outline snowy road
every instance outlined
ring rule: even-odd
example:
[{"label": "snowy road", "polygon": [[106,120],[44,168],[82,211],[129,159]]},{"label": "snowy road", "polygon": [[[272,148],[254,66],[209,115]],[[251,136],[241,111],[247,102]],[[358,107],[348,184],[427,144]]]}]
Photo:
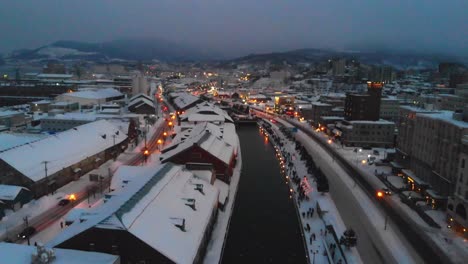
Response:
[{"label": "snowy road", "polygon": [[[399,252],[403,249],[408,251],[406,255],[411,256],[415,260],[410,263],[415,263],[423,262],[422,258],[425,263],[450,263],[448,257],[435,248],[432,242],[422,238],[416,227],[409,222],[408,219],[401,215],[391,207],[391,203],[387,200],[381,201],[380,205],[376,204],[373,191],[366,188],[365,183],[362,178],[357,177],[358,182],[361,186],[363,191],[361,196],[359,199],[359,203],[363,204],[363,199],[368,200],[368,206],[377,207],[378,211],[373,213],[373,223],[376,221],[384,222],[384,220],[377,220],[385,217],[385,213],[388,216],[389,226],[393,227],[394,237],[399,240],[399,250],[397,250],[397,245],[393,245],[387,241],[385,241],[385,245],[391,250],[394,256],[405,256]],[[334,155],[336,159],[340,160],[338,168],[343,171],[343,174],[353,175],[357,173],[347,167],[344,167],[342,157]],[[322,150],[322,155],[331,158],[327,163],[334,162],[329,153],[330,149],[321,147],[315,141],[311,141],[319,148]],[[302,131],[306,132],[310,141],[312,132],[301,129]],[[369,214],[370,213],[367,209],[365,213]],[[384,236],[385,240],[389,239],[385,236]],[[349,177],[348,175],[349,180],[354,181]],[[322,142],[322,145],[327,145]]]}]

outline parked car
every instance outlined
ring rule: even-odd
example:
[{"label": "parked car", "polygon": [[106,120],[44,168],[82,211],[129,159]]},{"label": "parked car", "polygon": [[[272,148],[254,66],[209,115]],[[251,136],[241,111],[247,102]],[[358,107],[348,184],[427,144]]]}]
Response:
[{"label": "parked car", "polygon": [[379,151],[377,150],[373,150],[373,154],[375,155],[379,155]]},{"label": "parked car", "polygon": [[68,199],[63,199],[59,201],[58,205],[61,206],[65,206],[69,204],[70,202],[70,200]]},{"label": "parked car", "polygon": [[386,195],[390,195],[393,193],[387,188],[382,188],[382,190]]},{"label": "parked car", "polygon": [[34,227],[30,226],[26,228],[22,231],[22,232],[18,234],[18,238],[23,239],[28,238],[26,237],[31,237],[35,232],[36,234],[36,229]]}]

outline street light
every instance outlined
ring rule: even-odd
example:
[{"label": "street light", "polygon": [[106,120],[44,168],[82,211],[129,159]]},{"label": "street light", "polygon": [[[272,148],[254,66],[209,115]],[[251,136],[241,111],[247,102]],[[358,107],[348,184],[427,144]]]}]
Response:
[{"label": "street light", "polygon": [[[383,200],[385,195],[384,196],[384,192],[379,190],[380,191],[377,191],[376,195],[379,200]],[[388,219],[388,215],[385,211],[385,217],[384,230],[386,230],[387,226]]]}]

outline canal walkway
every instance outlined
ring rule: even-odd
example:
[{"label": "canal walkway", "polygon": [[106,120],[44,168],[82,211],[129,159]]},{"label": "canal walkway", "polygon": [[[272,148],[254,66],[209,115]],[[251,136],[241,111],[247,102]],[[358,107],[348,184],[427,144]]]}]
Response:
[{"label": "canal walkway", "polygon": [[[295,142],[287,138],[280,130],[276,124],[268,122],[271,126],[275,135],[281,142],[281,146],[277,146],[278,154],[280,161],[285,165],[286,171],[285,175],[295,199],[296,204],[301,217],[301,221],[308,250],[311,259],[311,263],[363,263],[356,248],[347,248],[340,245],[337,240],[341,237],[346,227],[338,211],[330,194],[318,192],[314,176],[309,174],[305,162],[295,148]],[[298,186],[294,181],[290,180],[294,175],[303,183],[309,186],[306,199],[299,199]]]}]

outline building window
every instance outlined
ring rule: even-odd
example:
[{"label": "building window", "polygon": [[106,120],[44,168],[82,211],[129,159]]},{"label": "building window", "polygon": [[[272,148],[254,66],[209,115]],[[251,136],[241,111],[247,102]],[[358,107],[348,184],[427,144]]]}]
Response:
[{"label": "building window", "polygon": [[465,159],[462,159],[461,166],[461,168],[465,168]]},{"label": "building window", "polygon": [[463,182],[463,173],[460,173],[459,182]]}]

